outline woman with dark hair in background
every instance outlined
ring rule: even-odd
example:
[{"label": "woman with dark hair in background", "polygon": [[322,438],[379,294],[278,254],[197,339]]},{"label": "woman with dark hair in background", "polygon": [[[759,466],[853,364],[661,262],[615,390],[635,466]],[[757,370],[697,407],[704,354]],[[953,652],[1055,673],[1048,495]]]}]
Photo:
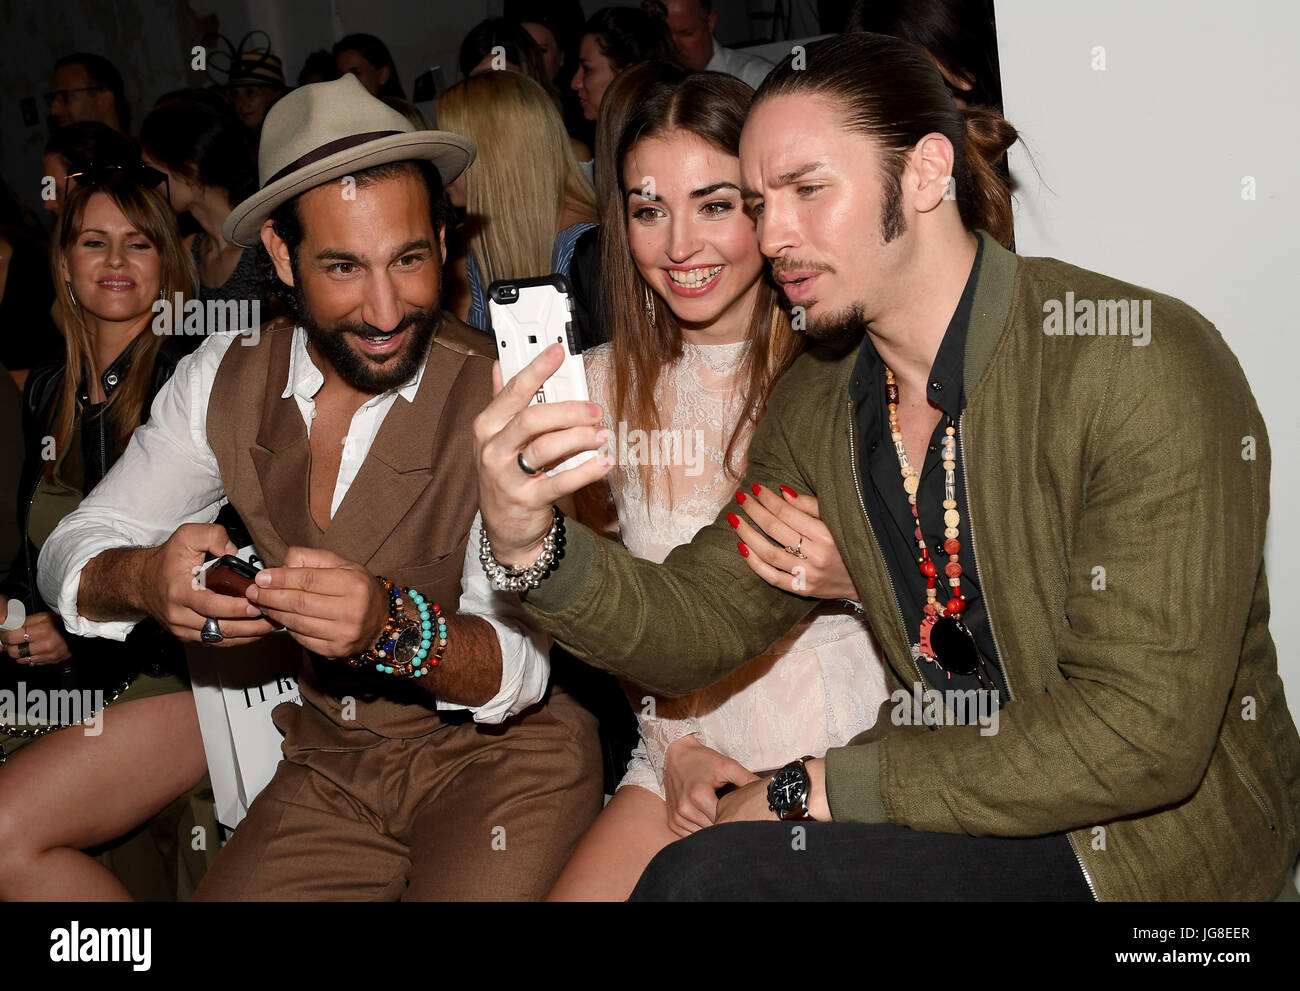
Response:
[{"label": "woman with dark hair in background", "polygon": [[196,293],[196,274],[161,189],[140,188],[141,172],[115,172],[104,185],[71,186],[51,248],[52,273],[67,301],[67,347],[63,361],[35,369],[27,380],[23,405],[25,449],[21,531],[23,547],[0,597],[0,610],[19,597],[28,611],[24,628],[1,635],[0,682],[9,693],[23,682],[28,695],[86,700],[73,711],[18,715],[0,734],[0,900],[121,900],[130,896],[120,880],[82,851],[121,838],[195,785],[204,773],[205,758],[180,644],[150,621],[139,624],[124,641],[72,636],[37,588],[38,551],[60,520],[74,509],[123,451],[136,427],[147,419],[153,398],[197,339],[152,333],[153,303],[160,297]]},{"label": "woman with dark hair in background", "polygon": [[[590,392],[613,436],[615,470],[582,495],[579,517],[613,497],[621,539],[632,554],[659,562],[717,516],[745,471],[749,443],[773,385],[804,347],[767,277],[753,221],[744,210],[737,148],[752,90],[736,77],[710,71],[690,74],[651,62],[628,69],[612,84],[609,103],[628,109],[613,145],[617,180],[602,202],[602,272],[613,339],[584,355]],[[794,499],[765,493],[802,517],[799,565],[806,565],[805,595],[828,599],[767,651],[708,688],[677,699],[661,697],[628,683],[642,739],[611,802],[579,843],[549,896],[553,900],[626,900],[647,863],[665,846],[715,822],[718,788],[756,781],[756,772],[783,765],[792,753],[820,755],[871,726],[888,693],[878,649],[852,605],[831,600],[859,598],[810,494]],[[735,496],[757,520],[758,493]],[[598,511],[589,521],[601,531],[610,528]],[[656,177],[655,190],[643,188],[644,176]]]},{"label": "woman with dark hair in background", "polygon": [[257,178],[250,156],[248,132],[229,108],[218,109],[204,102],[178,97],[162,102],[143,121],[140,136],[143,160],[168,176],[172,209],[178,214],[188,212],[201,229],[187,243],[199,274],[199,297],[204,300],[256,300],[262,297],[256,251],[223,240],[221,227],[234,205],[256,190]]},{"label": "woman with dark hair in background", "polygon": [[[501,18],[488,18],[474,26],[462,40],[458,54],[458,69],[462,79],[486,71],[511,67],[537,82],[558,100],[558,93],[547,73],[546,61],[541,49],[531,35],[518,23]],[[504,57],[504,64],[496,62],[498,47]]]},{"label": "woman with dark hair in background", "polygon": [[940,71],[957,106],[980,105],[1002,110],[1002,96],[998,55],[993,13],[988,0],[856,0],[846,25],[846,31],[864,31],[887,35],[909,41],[923,48]]},{"label": "woman with dark hair in background", "polygon": [[[576,93],[567,84],[577,69],[577,44],[585,18],[578,0],[505,0],[503,16],[518,23],[530,35],[541,51],[548,79],[560,92],[564,122],[569,134],[589,148],[593,146],[594,123],[584,116]],[[580,161],[588,161],[592,157],[588,154],[579,156]]]},{"label": "woman with dark hair in background", "polygon": [[666,24],[666,7],[650,0],[641,9],[620,7],[604,7],[590,17],[584,26],[579,46],[579,67],[570,84],[578,94],[584,115],[589,120],[596,121],[605,90],[621,70],[634,63],[654,59],[678,61]]},{"label": "woman with dark hair in background", "polygon": [[[547,75],[543,53],[531,35],[520,24],[501,18],[489,18],[479,23],[467,34],[460,47],[458,65],[462,79],[485,72],[504,69],[514,69],[538,83],[553,101],[558,111],[563,115],[563,103],[561,94]],[[590,183],[591,152],[587,144],[573,137],[569,137],[574,152]],[[498,64],[498,48],[504,56],[504,64]]]},{"label": "woman with dark hair in background", "polygon": [[378,38],[370,34],[356,33],[348,35],[336,42],[332,50],[338,75],[352,72],[371,94],[380,97],[395,97],[405,99],[406,95],[398,77],[397,69],[387,46]]},{"label": "woman with dark hair in background", "polygon": [[530,35],[542,51],[551,81],[558,82],[565,66],[576,53],[576,43],[585,18],[581,4],[575,0],[505,0],[503,16],[520,24]]}]

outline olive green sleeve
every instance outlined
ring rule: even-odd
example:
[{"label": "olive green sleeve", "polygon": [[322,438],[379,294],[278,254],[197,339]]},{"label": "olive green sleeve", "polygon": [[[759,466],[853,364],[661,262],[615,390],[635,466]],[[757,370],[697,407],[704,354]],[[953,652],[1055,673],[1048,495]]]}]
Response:
[{"label": "olive green sleeve", "polygon": [[[712,523],[699,531],[691,543],[675,548],[661,565],[633,557],[618,543],[598,537],[578,522],[566,522],[566,544],[560,565],[525,600],[529,613],[572,653],[593,665],[628,678],[660,695],[682,695],[709,685],[765,651],[818,603],[815,599],[799,597],[770,586],[749,568],[737,547],[736,534],[724,518],[728,511],[741,511],[729,502]],[[748,451],[749,467],[742,484],[746,490],[754,482],[775,488],[779,483],[812,491],[792,457],[775,395],[766,415],[756,429]]]}]

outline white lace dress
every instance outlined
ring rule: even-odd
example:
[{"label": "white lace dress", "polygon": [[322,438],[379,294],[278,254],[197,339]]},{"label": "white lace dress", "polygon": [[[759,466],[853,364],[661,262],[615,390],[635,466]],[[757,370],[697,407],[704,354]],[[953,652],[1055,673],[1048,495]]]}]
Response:
[{"label": "white lace dress", "polygon": [[[711,686],[681,698],[657,697],[635,685],[623,684],[638,716],[641,738],[620,786],[638,785],[663,797],[664,756],[671,743],[688,734],[753,771],[772,769],[803,755],[820,756],[872,725],[887,692],[879,651],[863,619],[843,601],[826,601],[769,650]],[[724,446],[741,411],[733,386],[747,343],[702,346],[683,343],[683,356],[661,376],[656,398],[664,426],[658,435],[641,436],[617,427],[612,418],[612,374],[608,344],[584,353],[591,398],[605,409],[617,464],[607,477],[617,512],[622,541],[633,555],[660,563],[675,546],[686,543],[732,498],[738,482],[723,469]],[[658,461],[649,498],[633,463],[647,458]]]}]

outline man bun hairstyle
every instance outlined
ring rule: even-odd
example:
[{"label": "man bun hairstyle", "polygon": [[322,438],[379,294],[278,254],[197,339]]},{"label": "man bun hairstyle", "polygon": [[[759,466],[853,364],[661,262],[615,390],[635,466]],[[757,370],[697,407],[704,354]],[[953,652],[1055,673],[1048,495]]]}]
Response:
[{"label": "man bun hairstyle", "polygon": [[754,104],[771,97],[799,94],[824,96],[841,107],[847,128],[870,138],[880,149],[887,197],[899,198],[900,179],[908,154],[923,137],[934,132],[944,135],[954,147],[954,197],[964,225],[970,230],[985,229],[1003,245],[1011,244],[1013,225],[1009,184],[998,172],[998,164],[1019,133],[997,110],[989,107],[957,108],[941,73],[920,46],[888,36],[863,32],[836,36],[809,44],[804,52],[793,52],[774,68],[755,94]]}]

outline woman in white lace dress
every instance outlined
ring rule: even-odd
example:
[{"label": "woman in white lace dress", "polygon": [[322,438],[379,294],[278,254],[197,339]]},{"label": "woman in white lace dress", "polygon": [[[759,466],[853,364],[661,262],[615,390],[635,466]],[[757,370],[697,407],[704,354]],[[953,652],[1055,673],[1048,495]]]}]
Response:
[{"label": "woman in white lace dress", "polygon": [[616,80],[613,105],[628,107],[626,120],[600,122],[616,128],[619,186],[603,205],[602,266],[612,327],[612,342],[585,353],[590,397],[603,408],[615,467],[607,477],[622,541],[634,555],[658,562],[711,521],[732,498],[759,526],[770,519],[756,501],[797,521],[808,558],[788,557],[786,581],[797,566],[807,594],[827,600],[772,648],[715,685],[679,699],[656,697],[634,685],[625,685],[638,716],[642,740],[612,801],[576,848],[550,895],[551,899],[625,899],[652,857],[670,842],[713,823],[721,786],[743,784],[802,755],[820,756],[872,725],[887,692],[877,648],[850,600],[858,597],[809,494],[736,493],[749,440],[771,386],[803,346],[766,278],[752,219],[743,211],[737,146],[751,92],[745,84],[717,73],[665,73],[663,67],[631,68]]}]

